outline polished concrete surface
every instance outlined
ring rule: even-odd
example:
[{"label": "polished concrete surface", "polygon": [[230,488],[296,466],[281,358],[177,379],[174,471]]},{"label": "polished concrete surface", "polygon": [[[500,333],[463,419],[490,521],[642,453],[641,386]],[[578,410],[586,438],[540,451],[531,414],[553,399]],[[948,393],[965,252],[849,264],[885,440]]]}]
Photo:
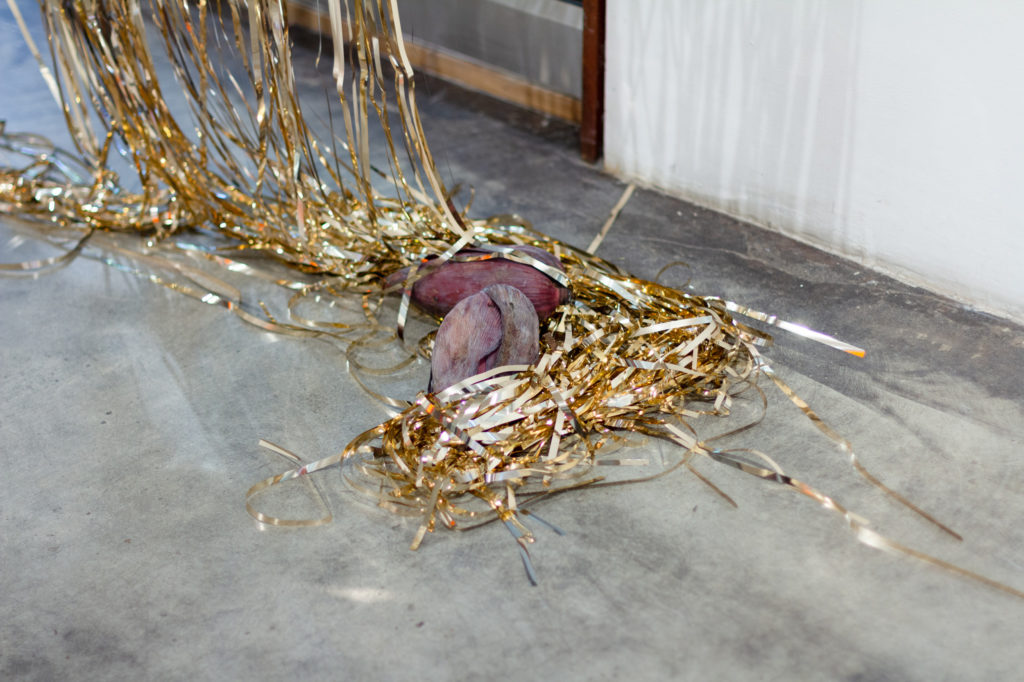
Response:
[{"label": "polished concrete surface", "polygon": [[[336,517],[332,525],[310,529],[261,528],[244,510],[243,495],[248,486],[288,465],[256,444],[263,437],[309,458],[330,455],[387,414],[349,378],[343,356],[330,345],[264,334],[233,316],[84,257],[41,279],[0,279],[0,679],[559,679],[572,680],[835,679],[854,680],[1019,679],[1024,658],[1024,600],[857,542],[838,518],[801,495],[707,461],[699,469],[739,503],[736,509],[682,471],[647,484],[602,489],[548,501],[540,513],[566,531],[563,537],[540,528],[532,553],[540,585],[529,586],[509,534],[496,524],[467,533],[434,533],[416,553],[408,549],[416,524],[363,503],[332,469],[319,476]],[[780,332],[769,356],[779,374],[855,445],[867,468],[964,535],[958,543],[892,502],[853,473],[842,455],[774,388],[765,423],[732,441],[767,452],[792,474],[813,484],[872,521],[874,528],[901,542],[1024,590],[1024,327],[984,315],[760,229],[649,191],[637,191],[598,252],[639,275],[652,278],[665,263],[682,259],[690,266],[667,271],[665,280],[770,311],[868,348],[863,361]],[[430,81],[419,96],[430,138],[446,179],[476,187],[475,215],[517,211],[560,240],[586,247],[622,191],[623,184],[578,161],[569,130]],[[61,121],[5,9],[0,9],[1,116],[12,130],[30,130],[66,140]],[[5,263],[52,253],[17,236],[10,221],[0,216],[0,256]],[[303,89],[318,92],[329,77],[314,73],[314,51],[302,47],[298,59]],[[301,508],[308,498],[298,485],[272,503]],[[673,455],[650,443],[637,456]],[[407,384],[411,392],[427,377],[421,366]]]}]

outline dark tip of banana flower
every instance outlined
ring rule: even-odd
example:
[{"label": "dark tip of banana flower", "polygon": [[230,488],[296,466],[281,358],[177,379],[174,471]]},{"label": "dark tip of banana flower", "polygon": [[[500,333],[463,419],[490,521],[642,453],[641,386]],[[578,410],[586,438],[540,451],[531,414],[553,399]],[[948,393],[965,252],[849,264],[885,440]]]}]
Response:
[{"label": "dark tip of banana flower", "polygon": [[[446,315],[459,301],[492,285],[503,284],[517,288],[530,300],[540,321],[549,317],[557,307],[571,298],[571,292],[534,267],[508,260],[497,255],[483,260],[462,261],[457,258],[489,255],[481,249],[467,248],[458,252],[456,258],[437,266],[427,262],[420,267],[419,273],[426,273],[413,284],[412,301],[426,311],[439,315]],[[516,251],[564,272],[562,265],[553,254],[536,246],[516,246]],[[390,274],[385,280],[385,287],[400,286],[411,270],[407,267]]]}]

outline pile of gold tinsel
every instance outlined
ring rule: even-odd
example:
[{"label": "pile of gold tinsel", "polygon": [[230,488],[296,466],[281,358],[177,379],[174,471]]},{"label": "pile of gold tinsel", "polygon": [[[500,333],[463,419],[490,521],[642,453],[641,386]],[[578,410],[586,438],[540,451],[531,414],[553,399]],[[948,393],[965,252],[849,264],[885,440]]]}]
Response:
[{"label": "pile of gold tinsel", "polygon": [[[64,264],[105,234],[134,231],[147,237],[135,250],[109,238],[99,249],[111,264],[126,267],[110,253],[130,255],[130,271],[208,303],[223,305],[253,324],[282,333],[331,337],[349,350],[350,367],[360,367],[353,348],[403,344],[414,272],[402,288],[397,326],[379,321],[384,275],[434,256],[447,260],[468,244],[500,252],[520,243],[541,246],[560,258],[566,273],[546,272],[572,289],[573,300],[556,311],[541,330],[541,359],[535,366],[500,367],[435,394],[421,393],[412,402],[380,396],[402,413],[359,436],[341,453],[260,482],[246,496],[250,512],[264,523],[304,526],[324,521],[279,520],[253,508],[253,496],[277,483],[345,461],[356,463],[352,483],[384,507],[423,519],[412,547],[439,524],[453,528],[500,518],[518,539],[527,572],[534,578],[525,546],[533,537],[523,520],[529,501],[597,483],[591,468],[632,434],[661,438],[682,446],[676,467],[685,466],[710,485],[691,464],[695,455],[708,457],[804,493],[841,515],[862,543],[907,554],[986,582],[992,582],[884,539],[830,498],[785,474],[773,460],[755,451],[722,451],[701,438],[691,423],[702,415],[727,415],[736,392],[754,389],[758,376],[767,376],[846,452],[853,466],[872,483],[937,524],[864,470],[843,438],[831,430],[771,370],[757,350],[771,339],[733,319],[734,312],[788,328],[857,355],[860,349],[719,299],[699,297],[633,277],[601,259],[548,238],[514,217],[474,220],[456,209],[435,167],[418,115],[414,86],[394,0],[329,1],[334,62],[339,128],[326,143],[312,135],[296,98],[285,7],[280,0],[171,2],[166,0],[40,0],[52,53],[52,69],[40,59],[41,70],[64,113],[78,153],[67,153],[34,136],[0,131],[0,147],[10,163],[0,168],[0,209],[45,227],[48,238],[67,245],[65,254],[43,261],[3,266],[7,272],[36,272]],[[265,277],[292,290],[287,321],[277,319],[265,306],[251,306],[235,288],[198,273],[169,252],[207,260],[230,271]],[[361,295],[364,319],[357,323],[316,321],[298,314],[303,300]],[[146,34],[158,35],[191,113],[190,130],[170,110]],[[306,278],[277,278],[243,259],[251,254],[269,254],[307,274]],[[386,138],[386,169],[371,162],[369,126],[379,124]],[[206,247],[168,239],[188,229],[215,233],[220,242]],[[137,173],[139,186],[129,190],[111,168],[120,157]],[[432,333],[408,352],[429,356]],[[395,108],[402,122],[397,136],[388,121]],[[391,197],[374,188],[390,182]]]}]

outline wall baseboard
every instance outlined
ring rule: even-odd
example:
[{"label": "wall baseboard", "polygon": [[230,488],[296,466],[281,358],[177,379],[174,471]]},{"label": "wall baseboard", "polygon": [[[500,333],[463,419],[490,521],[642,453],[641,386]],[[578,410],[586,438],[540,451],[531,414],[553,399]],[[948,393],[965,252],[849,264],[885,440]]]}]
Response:
[{"label": "wall baseboard", "polygon": [[[519,106],[577,124],[582,121],[582,103],[579,99],[535,85],[515,75],[434,46],[416,42],[406,36],[405,45],[407,56],[414,67],[427,73]],[[326,35],[331,35],[329,15],[290,0],[288,4],[289,23]]]}]

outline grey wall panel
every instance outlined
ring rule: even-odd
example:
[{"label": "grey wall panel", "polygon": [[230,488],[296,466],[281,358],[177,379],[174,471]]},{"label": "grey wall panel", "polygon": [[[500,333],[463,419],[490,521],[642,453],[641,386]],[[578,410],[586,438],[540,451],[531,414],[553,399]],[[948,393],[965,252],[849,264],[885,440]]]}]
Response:
[{"label": "grey wall panel", "polygon": [[[583,11],[579,4],[566,0],[398,0],[403,32],[419,43],[517,75],[530,83],[571,97],[580,98],[582,93],[581,67]],[[289,0],[294,4],[320,13],[327,22],[328,5],[326,0]]]},{"label": "grey wall panel", "polygon": [[552,90],[577,97],[581,96],[581,56],[583,48],[583,8],[557,0],[398,0],[402,30],[419,41],[459,53],[520,76],[530,82]]},{"label": "grey wall panel", "polygon": [[557,0],[398,0],[404,32],[420,42],[445,49],[516,74],[535,84],[567,95],[581,97],[582,8]]}]

